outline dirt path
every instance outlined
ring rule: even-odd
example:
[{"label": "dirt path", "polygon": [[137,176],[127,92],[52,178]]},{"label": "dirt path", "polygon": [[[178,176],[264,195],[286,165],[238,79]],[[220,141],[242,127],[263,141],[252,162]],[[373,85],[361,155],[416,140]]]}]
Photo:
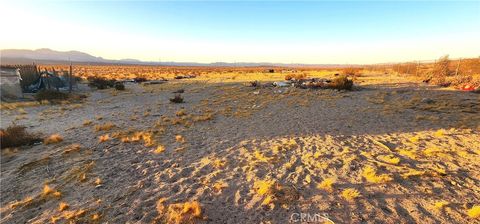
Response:
[{"label": "dirt path", "polygon": [[[343,92],[327,90],[275,89],[269,88],[255,89],[236,83],[220,83],[183,81],[145,87],[134,84],[127,85],[127,91],[118,93],[112,90],[93,91],[82,105],[52,105],[24,108],[25,112],[2,111],[2,127],[6,126],[23,114],[26,118],[15,121],[45,135],[57,133],[65,138],[62,142],[51,145],[39,145],[1,152],[1,223],[44,223],[53,219],[61,223],[70,220],[78,222],[143,223],[170,221],[185,221],[221,223],[281,223],[298,221],[301,214],[330,219],[336,223],[471,223],[476,221],[468,216],[469,209],[480,203],[480,95],[420,85],[403,77],[370,75],[360,78],[361,91]],[[196,215],[193,208],[175,213],[179,203],[200,202],[201,213]],[[184,89],[185,104],[172,104],[168,100],[176,89]],[[109,134],[110,139],[101,143],[98,137]],[[67,203],[69,207],[60,212],[60,202]],[[115,126],[95,131],[110,122]],[[45,184],[54,190],[45,192]],[[155,151],[161,145],[165,150]]]}]

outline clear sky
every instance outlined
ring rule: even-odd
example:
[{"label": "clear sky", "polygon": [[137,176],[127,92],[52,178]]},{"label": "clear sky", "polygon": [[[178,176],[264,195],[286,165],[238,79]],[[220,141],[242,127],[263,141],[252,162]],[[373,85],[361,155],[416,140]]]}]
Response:
[{"label": "clear sky", "polygon": [[480,1],[458,2],[387,2],[383,1],[365,2],[292,2],[278,1],[258,2],[254,1],[242,2],[221,1],[203,2],[177,2],[155,1],[142,2],[84,1],[1,1],[0,23],[2,30],[0,37],[0,49],[30,49],[47,48],[64,51],[77,50],[110,59],[132,58],[149,61],[208,62],[272,62],[295,63],[374,63],[434,59],[446,54],[452,57],[480,57]]}]

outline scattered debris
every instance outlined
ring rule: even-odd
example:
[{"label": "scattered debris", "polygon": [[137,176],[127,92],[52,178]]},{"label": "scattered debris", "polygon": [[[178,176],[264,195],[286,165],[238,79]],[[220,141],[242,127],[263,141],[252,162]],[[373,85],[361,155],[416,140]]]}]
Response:
[{"label": "scattered debris", "polygon": [[163,84],[167,82],[167,80],[150,80],[152,81],[147,81],[142,83],[142,85],[152,85]]},{"label": "scattered debris", "polygon": [[140,77],[135,77],[137,78],[133,78],[133,81],[136,83],[140,83],[145,82],[148,80],[146,78]]},{"label": "scattered debris", "polygon": [[288,87],[292,86],[292,82],[290,81],[285,81],[283,82],[275,82],[274,81],[273,86],[278,87]]},{"label": "scattered debris", "polygon": [[194,74],[189,74],[191,75],[179,75],[175,76],[175,79],[183,79],[194,78],[198,76]]}]

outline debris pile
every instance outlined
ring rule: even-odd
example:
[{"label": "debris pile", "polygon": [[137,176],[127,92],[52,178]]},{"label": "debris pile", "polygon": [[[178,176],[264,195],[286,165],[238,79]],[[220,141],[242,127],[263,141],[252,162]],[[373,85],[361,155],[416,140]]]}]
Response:
[{"label": "debris pile", "polygon": [[348,90],[352,90],[353,86],[353,81],[345,76],[338,76],[333,79],[319,78],[312,78],[308,79],[304,78],[300,79],[292,79],[285,81],[279,81],[271,83],[266,83],[262,84],[258,81],[254,81],[244,84],[249,87],[294,87],[304,89],[327,89]]},{"label": "debris pile", "polygon": [[188,75],[179,75],[175,76],[175,79],[183,79],[194,78],[198,76],[194,74],[190,74]]}]

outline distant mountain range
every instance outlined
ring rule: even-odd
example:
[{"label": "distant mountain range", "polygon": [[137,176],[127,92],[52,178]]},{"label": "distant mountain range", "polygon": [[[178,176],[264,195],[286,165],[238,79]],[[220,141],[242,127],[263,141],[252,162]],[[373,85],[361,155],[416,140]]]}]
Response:
[{"label": "distant mountain range", "polygon": [[0,50],[0,64],[29,64],[33,63],[42,64],[63,64],[71,62],[75,64],[114,64],[137,65],[153,65],[176,66],[190,66],[235,67],[271,66],[286,67],[340,67],[343,65],[333,64],[294,64],[272,63],[253,63],[247,62],[231,63],[223,62],[207,63],[185,62],[147,62],[134,59],[127,59],[115,60],[105,59],[101,57],[96,57],[84,52],[76,51],[57,51],[45,48],[35,50],[15,49],[6,49]]}]

